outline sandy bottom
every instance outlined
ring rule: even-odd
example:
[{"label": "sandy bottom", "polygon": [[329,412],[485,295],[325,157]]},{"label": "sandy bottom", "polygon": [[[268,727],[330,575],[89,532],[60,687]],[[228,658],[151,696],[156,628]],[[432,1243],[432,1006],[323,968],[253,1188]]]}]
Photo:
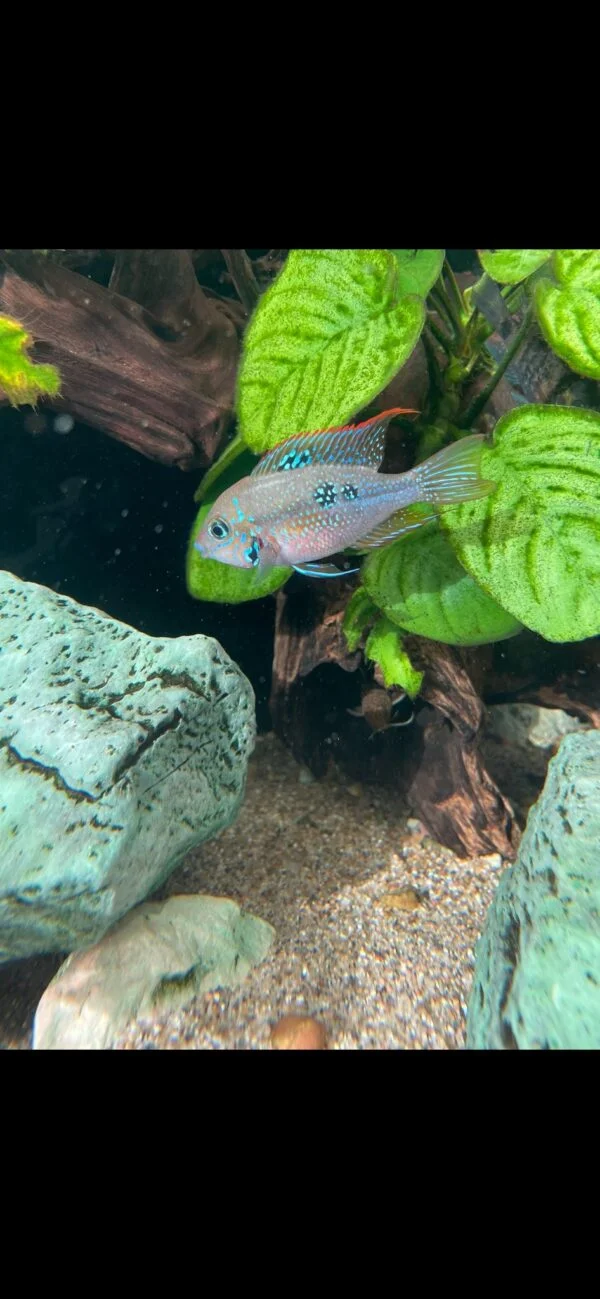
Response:
[{"label": "sandy bottom", "polygon": [[[272,735],[260,738],[250,768],[246,801],[235,825],[188,857],[158,896],[198,891],[227,896],[275,926],[277,936],[270,957],[237,988],[209,993],[154,1023],[136,1021],[119,1041],[119,1049],[270,1049],[270,1028],[285,1014],[309,1015],[322,1023],[332,1049],[459,1049],[464,1046],[466,1005],[472,980],[473,950],[503,866],[499,854],[463,861],[427,837],[379,790],[329,779],[315,783]],[[36,1002],[61,959],[52,957],[16,963],[0,971],[0,1045],[27,1050]]]}]

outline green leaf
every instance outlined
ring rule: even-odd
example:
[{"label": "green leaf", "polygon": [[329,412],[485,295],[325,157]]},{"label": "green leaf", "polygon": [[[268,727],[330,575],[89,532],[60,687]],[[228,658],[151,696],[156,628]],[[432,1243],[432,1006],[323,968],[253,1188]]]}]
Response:
[{"label": "green leaf", "polygon": [[393,377],[412,353],[425,322],[425,306],[420,298],[409,296],[398,299],[396,259],[388,250],[292,250],[281,273],[260,300],[247,331],[238,383],[237,404],[241,433],[249,448],[261,454],[292,434],[342,425],[375,397]]},{"label": "green leaf", "polygon": [[[194,495],[194,500],[198,502],[204,500],[212,489],[217,480],[229,470],[233,464],[247,449],[241,435],[237,434],[228,445],[219,457],[213,463],[204,475]],[[229,480],[234,482],[243,475],[237,470],[235,476]],[[221,484],[219,491],[225,490]],[[255,457],[252,463],[256,463]]]},{"label": "green leaf", "polygon": [[363,587],[359,587],[353,594],[348,603],[345,610],[342,626],[349,650],[352,654],[357,649],[367,626],[374,621],[378,614],[377,606],[372,601]]},{"label": "green leaf", "polygon": [[600,413],[561,406],[522,406],[504,416],[496,426],[493,446],[482,449],[481,475],[497,483],[497,490],[486,498],[443,510],[442,521],[461,562],[484,589],[518,620],[550,641],[570,642],[600,634]]},{"label": "green leaf", "polygon": [[211,602],[235,604],[262,598],[278,590],[291,576],[293,569],[286,567],[271,568],[261,573],[260,567],[249,570],[238,569],[215,560],[203,557],[194,547],[194,541],[206,516],[217,498],[224,490],[249,472],[256,460],[247,452],[224,471],[208,492],[195,519],[189,540],[186,564],[186,580],[188,592],[196,599]]},{"label": "green leaf", "polygon": [[489,597],[460,564],[449,543],[437,524],[432,524],[372,553],[363,566],[361,575],[367,592],[392,622],[413,633],[448,644],[471,645],[491,643],[513,635],[521,629],[521,624]]},{"label": "green leaf", "polygon": [[378,620],[369,637],[365,649],[365,656],[378,664],[381,670],[386,688],[399,685],[413,700],[418,694],[422,684],[424,673],[416,670],[413,666],[408,655],[402,646],[402,640],[397,627],[385,616]]},{"label": "green leaf", "polygon": [[528,277],[551,256],[553,250],[528,250],[510,249],[508,250],[479,250],[479,257],[484,269],[493,279],[502,283],[516,283]]},{"label": "green leaf", "polygon": [[33,364],[25,354],[25,348],[31,345],[33,340],[23,327],[17,322],[5,316],[0,316],[0,391],[6,395],[12,405],[35,404],[40,395],[59,395],[61,383],[58,370],[50,365]]},{"label": "green leaf", "polygon": [[556,277],[559,282],[579,287],[596,293],[600,293],[600,250],[556,250],[551,263]]},{"label": "green leaf", "polygon": [[551,347],[577,374],[600,380],[600,250],[557,250],[553,259],[553,269],[559,284],[546,277],[539,280],[535,287],[534,298],[538,320],[544,336]]},{"label": "green leaf", "polygon": [[423,298],[427,296],[440,275],[446,250],[431,249],[403,250],[392,250],[398,262],[398,287],[401,295],[410,294],[415,294]]}]

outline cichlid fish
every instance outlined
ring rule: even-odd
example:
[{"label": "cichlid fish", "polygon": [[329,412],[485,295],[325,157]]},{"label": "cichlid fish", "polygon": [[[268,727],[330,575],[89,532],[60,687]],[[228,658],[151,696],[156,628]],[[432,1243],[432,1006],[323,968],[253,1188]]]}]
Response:
[{"label": "cichlid fish", "polygon": [[[349,547],[359,552],[375,548],[436,518],[435,506],[449,505],[487,495],[496,485],[481,478],[478,464],[484,436],[474,434],[450,445],[410,471],[400,474],[382,474],[378,472],[385,451],[385,434],[390,420],[397,414],[415,413],[396,408],[379,414],[361,424],[315,433],[292,436],[264,455],[249,475],[224,492],[212,506],[194,543],[201,555],[241,569],[289,565],[309,576],[342,576],[346,573],[324,559]],[[430,503],[432,512],[416,520],[407,508],[416,503]]]}]

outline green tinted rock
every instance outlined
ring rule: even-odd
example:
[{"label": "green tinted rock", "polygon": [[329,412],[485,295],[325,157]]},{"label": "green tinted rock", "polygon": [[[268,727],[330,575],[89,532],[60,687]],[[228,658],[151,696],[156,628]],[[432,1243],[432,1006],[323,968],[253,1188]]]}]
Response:
[{"label": "green tinted rock", "polygon": [[248,681],[215,640],[199,635],[172,639],[151,637],[45,588],[0,571],[0,962],[41,952],[70,951],[97,941],[110,926],[157,888],[189,850],[227,826],[236,817],[244,792],[247,760],[255,739],[254,696]]},{"label": "green tinted rock", "polygon": [[477,948],[475,971],[467,1018],[467,1046],[471,1049],[600,1049],[600,732],[592,731],[582,735],[567,735],[549,765],[547,779],[538,803],[531,810],[516,862],[502,876]]},{"label": "green tinted rock", "polygon": [[242,982],[252,966],[265,959],[275,932],[269,924],[244,912],[230,899],[199,895],[174,896],[161,903],[143,903],[110,930],[98,944],[70,956],[57,973],[40,1000],[34,1022],[33,1049],[110,1049],[129,1021],[138,1016],[150,1019],[184,1005],[197,995],[218,987],[229,987]]}]

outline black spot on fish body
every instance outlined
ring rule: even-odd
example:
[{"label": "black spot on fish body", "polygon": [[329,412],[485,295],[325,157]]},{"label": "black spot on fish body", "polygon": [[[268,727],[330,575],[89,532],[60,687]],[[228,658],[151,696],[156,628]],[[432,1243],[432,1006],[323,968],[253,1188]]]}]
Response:
[{"label": "black spot on fish body", "polygon": [[314,493],[314,498],[320,506],[327,508],[335,504],[337,497],[337,492],[334,483],[328,482],[323,482],[318,485]]},{"label": "black spot on fish body", "polygon": [[346,483],[342,486],[341,493],[342,497],[347,501],[351,501],[356,499],[358,495],[358,487],[351,483]]}]

